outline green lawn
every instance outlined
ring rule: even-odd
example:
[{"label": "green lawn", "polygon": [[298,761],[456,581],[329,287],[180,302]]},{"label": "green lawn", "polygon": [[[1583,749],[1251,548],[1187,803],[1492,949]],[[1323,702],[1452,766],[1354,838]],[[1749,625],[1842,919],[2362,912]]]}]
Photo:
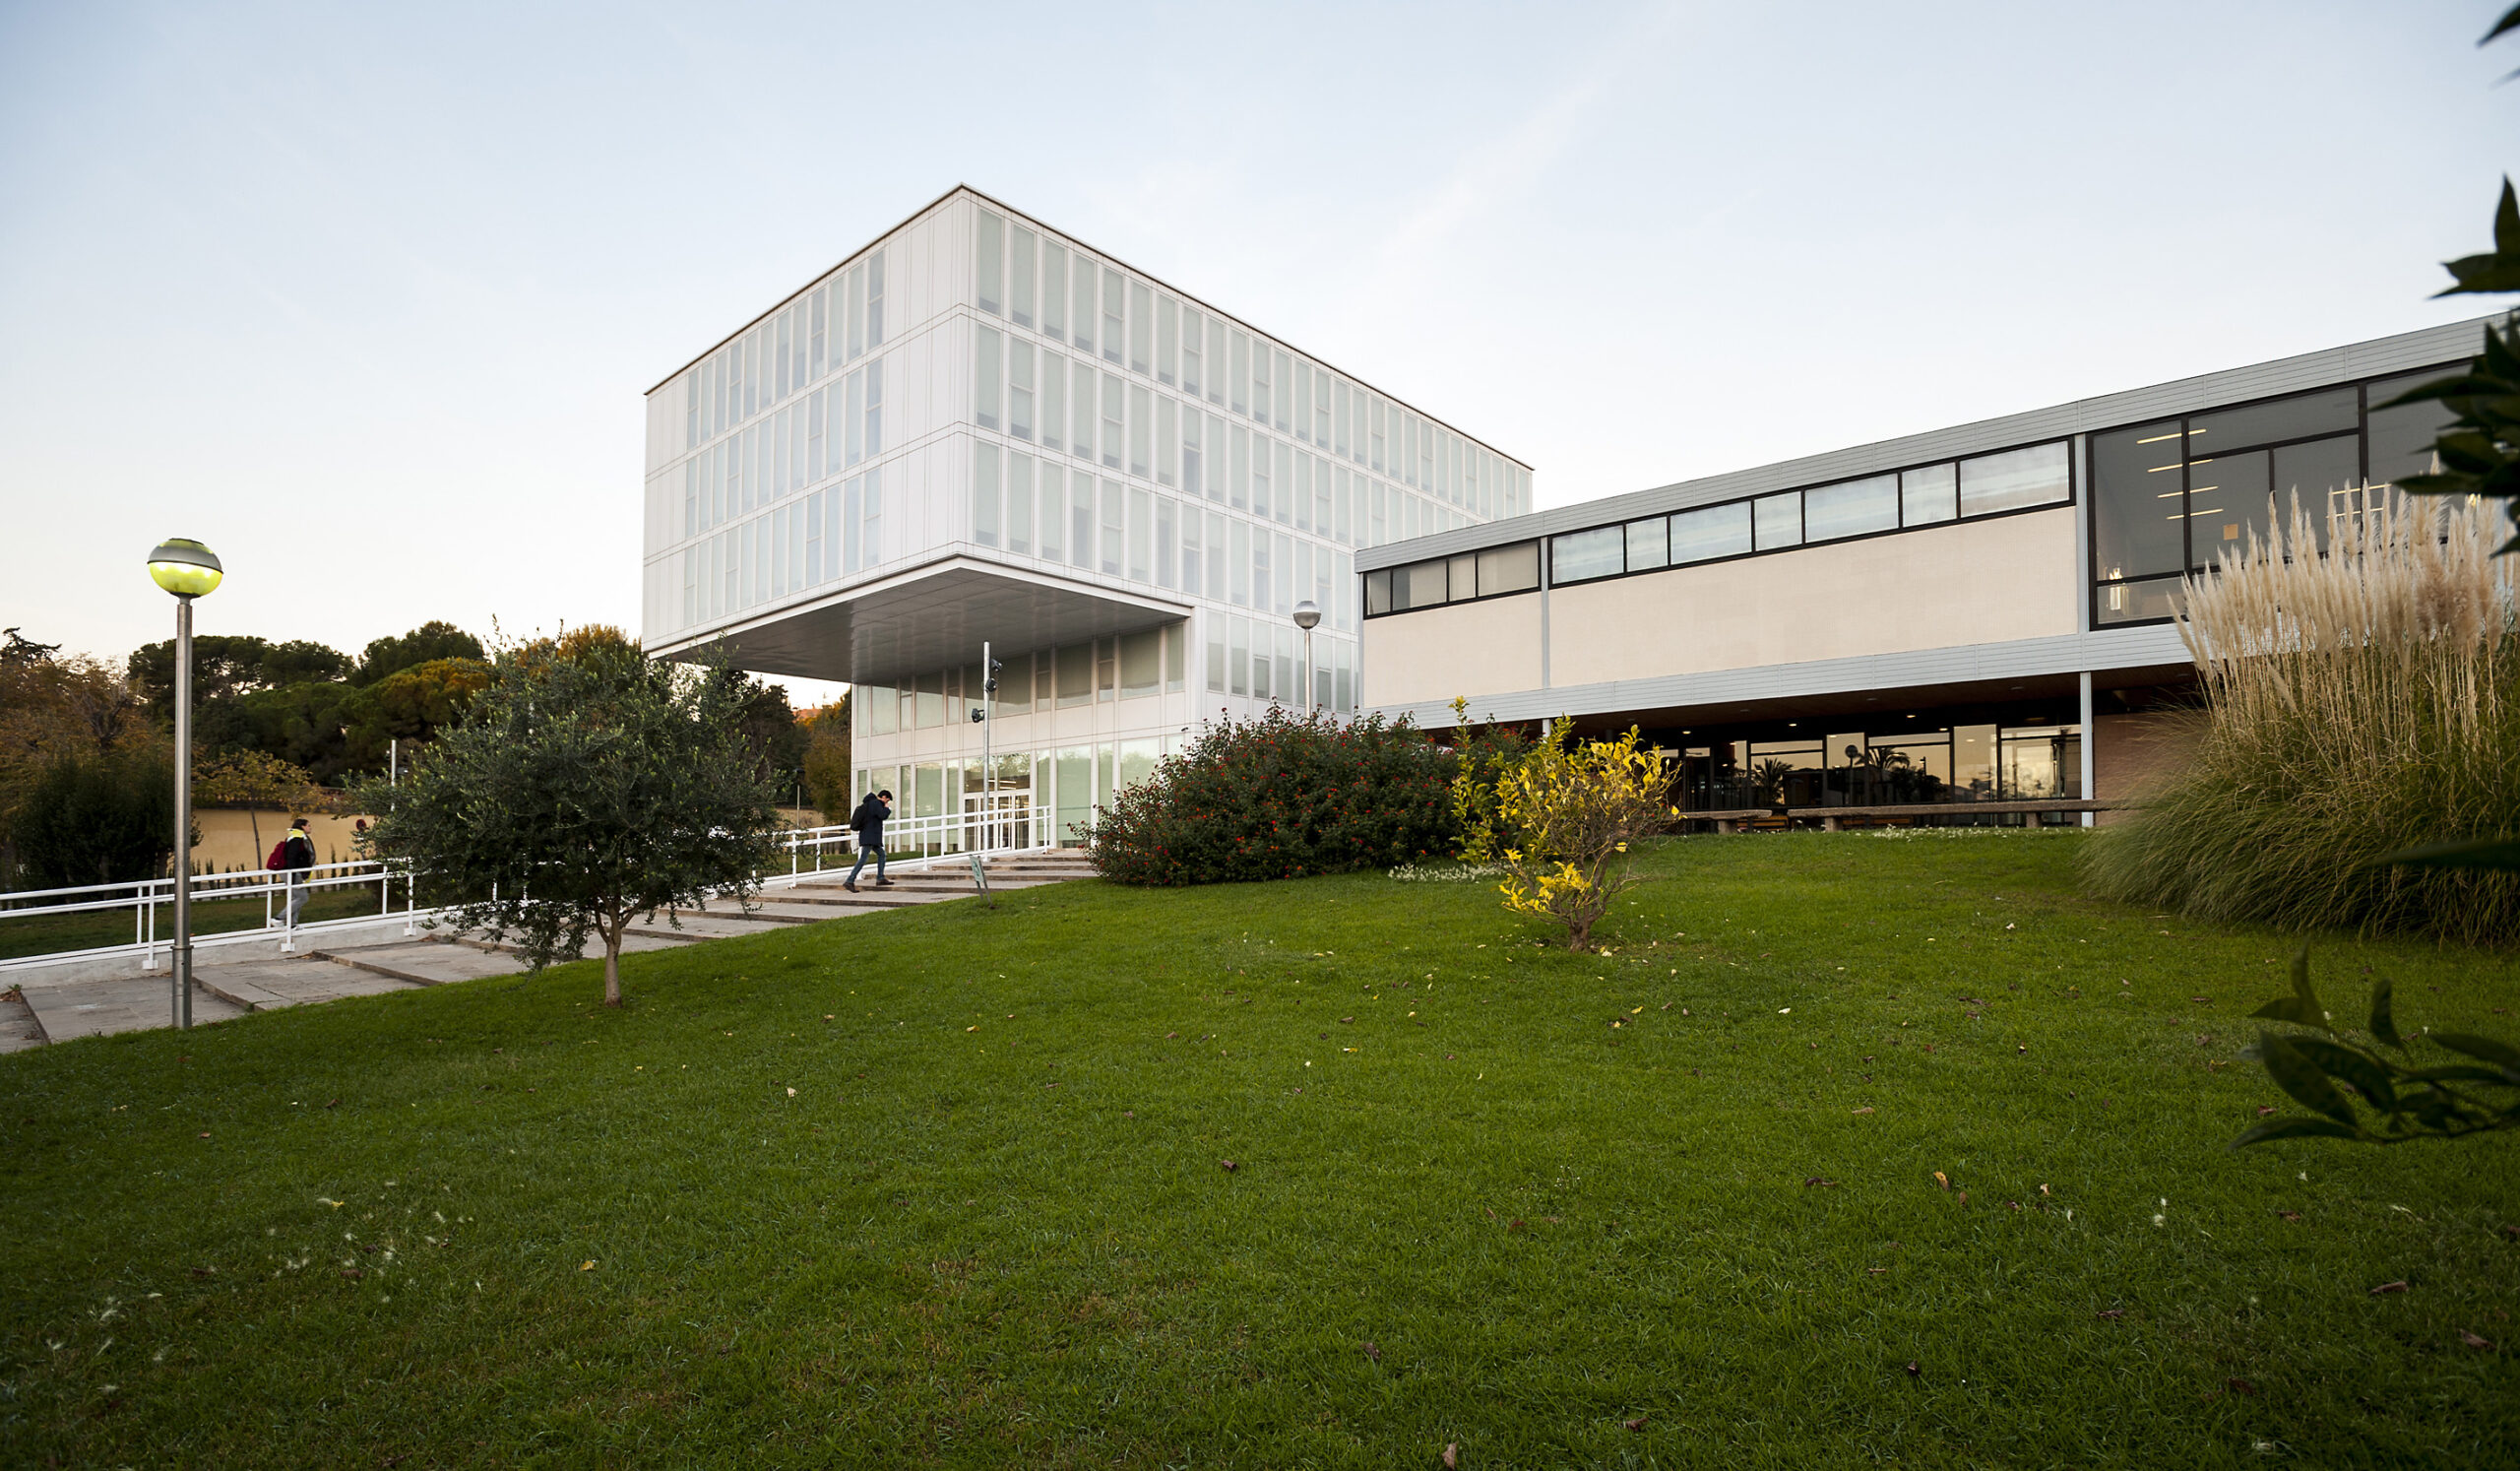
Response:
[{"label": "green lawn", "polygon": [[[128,944],[135,942],[134,913],[128,909],[26,918],[0,910],[0,959]],[[264,927],[267,915],[278,916],[278,904],[258,894],[249,899],[195,902],[191,907],[194,933],[202,935]],[[363,889],[345,885],[318,889],[309,894],[300,916],[300,924],[378,913],[378,889],[372,884]],[[171,902],[158,905],[156,935],[161,946],[169,941],[173,926]],[[393,902],[398,906],[404,903],[399,884]]]},{"label": "green lawn", "polygon": [[[258,1016],[193,1035],[140,1034],[0,1057],[8,1134],[0,1159],[0,1463],[19,1465],[1432,1466],[1450,1442],[1464,1465],[2488,1465],[2519,1458],[2520,1139],[2384,1150],[2301,1144],[2225,1151],[2274,1091],[2236,1055],[2293,945],[2083,901],[2070,880],[2078,833],[1889,839],[1863,834],[1693,839],[1656,847],[1602,957],[1568,957],[1478,884],[1396,883],[1378,874],[1169,893],[1077,884],[628,958],[629,1009],[605,1013],[593,966]],[[2505,959],[2336,937],[2316,949],[2331,1003],[2358,1006],[2364,966],[2398,978],[2400,1022],[2515,1033]]]}]

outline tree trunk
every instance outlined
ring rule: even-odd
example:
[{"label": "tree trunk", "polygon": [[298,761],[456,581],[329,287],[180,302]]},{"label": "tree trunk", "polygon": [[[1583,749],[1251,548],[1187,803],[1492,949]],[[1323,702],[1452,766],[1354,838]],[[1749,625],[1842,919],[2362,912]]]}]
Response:
[{"label": "tree trunk", "polygon": [[619,970],[619,953],[623,930],[626,927],[626,917],[606,919],[601,930],[605,946],[604,971],[604,1004],[615,1008],[622,1005]]}]

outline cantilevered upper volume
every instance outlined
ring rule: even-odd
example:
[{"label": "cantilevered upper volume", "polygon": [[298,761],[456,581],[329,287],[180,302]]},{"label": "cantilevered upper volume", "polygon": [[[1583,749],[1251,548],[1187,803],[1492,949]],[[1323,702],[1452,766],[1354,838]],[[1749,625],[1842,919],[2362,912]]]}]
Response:
[{"label": "cantilevered upper volume", "polygon": [[[1001,675],[996,751],[1085,751],[1077,811],[1087,812],[1199,718],[1277,703],[1350,709],[1356,703],[1359,549],[1529,511],[1531,469],[1368,383],[969,188],[957,188],[739,329],[648,393],[644,642],[662,658],[720,648],[745,669],[857,683],[861,767],[908,785],[931,767],[944,803],[977,754],[977,736],[946,720],[983,644],[1024,668],[1022,695]],[[1291,615],[1306,600],[1324,611],[1307,660]]]}]

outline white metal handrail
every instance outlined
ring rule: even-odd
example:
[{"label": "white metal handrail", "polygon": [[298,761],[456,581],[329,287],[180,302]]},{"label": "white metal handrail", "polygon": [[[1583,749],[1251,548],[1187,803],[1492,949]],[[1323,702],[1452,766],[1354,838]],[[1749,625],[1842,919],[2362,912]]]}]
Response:
[{"label": "white metal handrail", "polygon": [[[1051,808],[1040,804],[1026,804],[917,817],[891,817],[885,824],[887,866],[914,868],[943,861],[1042,850],[1056,846]],[[788,873],[765,875],[764,883],[789,884],[824,870],[830,864],[853,862],[857,851],[856,833],[845,825],[834,825],[789,831],[778,843],[789,858]]]},{"label": "white metal handrail", "polygon": [[[391,891],[398,882],[405,888],[405,933],[416,933],[415,883],[409,863],[358,860],[317,864],[305,869],[260,869],[194,875],[190,883],[195,903],[264,899],[265,913],[262,930],[220,931],[220,936],[260,934],[278,927],[284,953],[294,953],[298,931],[392,917]],[[170,877],[0,893],[0,922],[131,908],[135,926],[132,943],[49,954],[43,959],[135,952],[141,955],[144,970],[154,970],[158,953],[171,944],[158,938],[158,910],[173,903],[175,879]],[[377,915],[291,925],[285,901],[291,889],[317,890],[375,885],[380,899]],[[17,957],[20,963],[38,957]]]}]

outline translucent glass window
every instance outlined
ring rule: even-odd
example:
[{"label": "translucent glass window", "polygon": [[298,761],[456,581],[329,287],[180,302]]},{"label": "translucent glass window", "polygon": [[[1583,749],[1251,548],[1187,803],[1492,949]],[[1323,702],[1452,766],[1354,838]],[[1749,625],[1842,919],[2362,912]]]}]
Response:
[{"label": "translucent glass window", "polygon": [[1955,519],[1957,513],[1957,465],[1941,465],[1905,472],[1900,475],[1901,525],[1920,526]]},{"label": "translucent glass window", "polygon": [[996,315],[1002,311],[1004,238],[1005,221],[998,215],[982,210],[977,213],[976,263],[976,296],[980,310]]},{"label": "translucent glass window", "polygon": [[1802,491],[1804,539],[1815,542],[1861,535],[1894,529],[1899,525],[1900,488],[1898,476],[1886,475]]},{"label": "translucent glass window", "polygon": [[975,329],[975,420],[981,428],[994,429],[999,427],[1002,335],[995,330],[979,327]]},{"label": "translucent glass window", "polygon": [[1449,601],[1449,566],[1444,560],[1431,560],[1393,569],[1393,600],[1395,610],[1438,606]]},{"label": "translucent glass window", "polygon": [[1128,390],[1129,404],[1128,473],[1141,479],[1150,478],[1152,457],[1153,404],[1152,391],[1144,386],[1130,385]]},{"label": "translucent glass window", "polygon": [[1071,327],[1075,346],[1089,352],[1093,349],[1097,315],[1096,265],[1091,259],[1081,254],[1071,256],[1071,278],[1073,294]]},{"label": "translucent glass window", "polygon": [[1185,392],[1195,397],[1203,391],[1203,318],[1198,311],[1185,307],[1182,312],[1181,333],[1180,385]]},{"label": "translucent glass window", "polygon": [[1801,495],[1799,491],[1762,497],[1752,502],[1755,548],[1762,551],[1801,544],[1802,539]]},{"label": "translucent glass window", "polygon": [[974,478],[973,528],[974,540],[984,545],[993,546],[999,544],[1001,530],[1000,451],[995,444],[982,442],[974,446]]},{"label": "translucent glass window", "polygon": [[1741,554],[1752,550],[1751,509],[1747,503],[1735,503],[1674,513],[1670,519],[1670,560],[1674,565]]},{"label": "translucent glass window", "polygon": [[1624,570],[1624,530],[1617,526],[1558,536],[1551,540],[1551,580],[1554,585],[1619,574]]},{"label": "translucent glass window", "polygon": [[1482,550],[1478,554],[1477,577],[1477,596],[1484,597],[1536,589],[1539,584],[1539,543],[1532,542],[1505,547]]},{"label": "translucent glass window", "polygon": [[1129,366],[1131,371],[1144,375],[1151,371],[1154,354],[1154,316],[1152,291],[1145,285],[1131,281],[1128,288],[1129,311]]},{"label": "translucent glass window", "polygon": [[1118,272],[1106,268],[1102,274],[1102,355],[1107,360],[1119,364],[1123,359],[1123,338],[1125,330],[1123,320],[1124,281]]},{"label": "translucent glass window", "polygon": [[1625,568],[1630,572],[1660,568],[1669,565],[1668,517],[1655,517],[1628,523],[1625,529]]},{"label": "translucent glass window", "polygon": [[1032,549],[1035,505],[1034,461],[1029,455],[1017,453],[1008,455],[1006,498],[1006,533],[1008,549],[1018,553],[1030,553]]},{"label": "translucent glass window", "polygon": [[1392,593],[1393,575],[1390,569],[1370,571],[1365,576],[1365,610],[1368,615],[1378,615],[1392,610]]},{"label": "translucent glass window", "polygon": [[1035,325],[1037,251],[1038,238],[1032,230],[1018,225],[1013,227],[1009,263],[1008,314],[1015,324],[1029,328]]},{"label": "translucent glass window", "polygon": [[2068,443],[2058,442],[1961,461],[1959,469],[1961,515],[1976,516],[2068,500],[2071,495],[2070,456]]},{"label": "translucent glass window", "polygon": [[1042,244],[1040,325],[1044,335],[1063,342],[1066,337],[1066,306],[1068,290],[1067,254],[1063,246],[1045,239]]},{"label": "translucent glass window", "polygon": [[1020,338],[1011,338],[1009,344],[1008,432],[1017,438],[1030,440],[1034,437],[1036,401],[1035,349],[1033,344]]}]

